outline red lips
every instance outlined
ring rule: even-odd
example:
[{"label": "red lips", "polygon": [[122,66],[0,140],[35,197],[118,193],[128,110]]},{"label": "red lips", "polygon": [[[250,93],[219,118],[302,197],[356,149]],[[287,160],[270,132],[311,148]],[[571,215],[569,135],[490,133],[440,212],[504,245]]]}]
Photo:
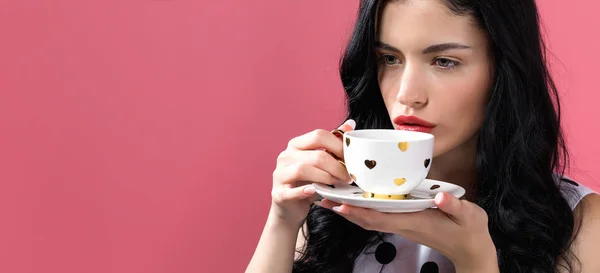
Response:
[{"label": "red lips", "polygon": [[429,133],[436,126],[415,116],[408,116],[400,115],[393,120],[396,129],[399,130],[415,131]]}]

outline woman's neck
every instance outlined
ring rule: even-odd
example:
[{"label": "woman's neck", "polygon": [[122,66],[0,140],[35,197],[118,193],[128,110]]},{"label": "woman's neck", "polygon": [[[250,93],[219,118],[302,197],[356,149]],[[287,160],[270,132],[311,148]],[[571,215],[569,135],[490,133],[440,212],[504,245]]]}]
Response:
[{"label": "woman's neck", "polygon": [[452,183],[465,188],[466,192],[464,198],[471,201],[475,200],[477,188],[477,184],[476,153],[476,145],[477,137],[475,136],[468,142],[454,149],[434,158],[427,178]]}]

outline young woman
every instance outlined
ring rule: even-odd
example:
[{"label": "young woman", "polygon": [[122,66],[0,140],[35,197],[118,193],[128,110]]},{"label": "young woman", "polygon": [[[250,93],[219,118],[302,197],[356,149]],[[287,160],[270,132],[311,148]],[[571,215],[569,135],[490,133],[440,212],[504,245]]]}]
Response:
[{"label": "young woman", "polygon": [[[318,201],[312,182],[334,185],[351,180],[343,166],[328,152],[343,158],[341,140],[327,130],[317,130],[292,139],[278,158],[273,177],[272,207],[260,241],[246,272],[487,272],[523,273],[560,272],[600,272],[600,260],[595,252],[600,240],[600,197],[587,188],[563,177],[567,156],[560,128],[560,108],[557,93],[545,63],[544,47],[539,30],[537,9],[534,0],[362,0],[355,28],[341,64],[341,76],[348,99],[348,120],[340,128],[345,131],[354,129],[379,128],[406,130],[429,130],[435,137],[434,159],[428,177],[460,185],[469,192],[463,200],[442,192],[434,198],[438,208],[412,213],[384,213],[325,200]],[[421,120],[408,125],[399,121],[398,116],[412,116]]]}]

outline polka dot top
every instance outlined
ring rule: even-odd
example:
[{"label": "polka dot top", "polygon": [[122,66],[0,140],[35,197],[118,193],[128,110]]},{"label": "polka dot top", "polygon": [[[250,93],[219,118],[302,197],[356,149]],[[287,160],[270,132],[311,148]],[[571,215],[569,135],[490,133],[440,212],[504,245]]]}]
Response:
[{"label": "polka dot top", "polygon": [[[377,272],[386,273],[393,273],[397,272],[410,273],[454,273],[455,269],[451,261],[437,251],[426,246],[414,243],[396,235],[385,236],[383,242],[370,248],[364,250],[362,254],[358,257],[355,263],[353,273],[373,273]],[[572,209],[587,195],[594,192],[592,190],[569,179],[563,178],[564,183],[561,183],[561,189],[564,195]],[[575,190],[573,191],[566,191],[567,186]],[[569,193],[574,191],[574,195]]]}]

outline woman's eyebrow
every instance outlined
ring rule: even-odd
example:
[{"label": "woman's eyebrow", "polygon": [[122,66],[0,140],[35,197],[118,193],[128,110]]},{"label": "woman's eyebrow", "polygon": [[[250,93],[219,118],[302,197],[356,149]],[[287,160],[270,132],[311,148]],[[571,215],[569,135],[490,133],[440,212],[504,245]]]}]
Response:
[{"label": "woman's eyebrow", "polygon": [[381,50],[385,50],[390,51],[397,53],[400,53],[400,50],[390,45],[380,41],[376,41],[376,47]]},{"label": "woman's eyebrow", "polygon": [[[440,44],[432,45],[423,50],[422,53],[423,55],[434,53],[441,52],[449,50],[458,49],[470,49],[471,47],[462,44],[456,43],[442,43],[444,44]],[[394,47],[388,44],[381,41],[376,41],[376,47],[381,50],[384,50],[391,51],[396,53],[400,53],[401,51]]]},{"label": "woman's eyebrow", "polygon": [[456,43],[442,43],[444,44],[440,44],[432,45],[423,50],[422,52],[424,55],[434,53],[441,52],[449,50],[458,49],[470,49],[471,47],[462,44]]}]

